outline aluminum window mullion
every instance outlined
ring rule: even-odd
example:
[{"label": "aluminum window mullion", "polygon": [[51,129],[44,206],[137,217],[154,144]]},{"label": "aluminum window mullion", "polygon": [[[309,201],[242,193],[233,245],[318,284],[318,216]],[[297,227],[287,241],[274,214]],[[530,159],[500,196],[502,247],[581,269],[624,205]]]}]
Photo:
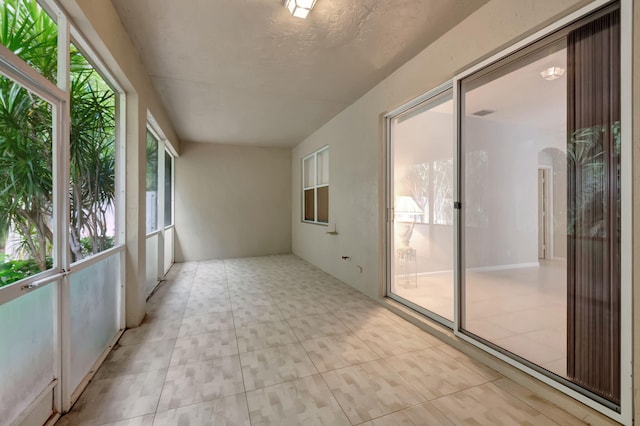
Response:
[{"label": "aluminum window mullion", "polygon": [[[54,115],[54,120],[56,139],[53,155],[54,203],[54,216],[53,220],[56,225],[54,232],[54,264],[62,271],[69,271],[70,265],[69,230],[68,226],[70,206],[69,193],[68,189],[70,177],[70,92],[70,25],[65,15],[61,13],[58,16],[58,86],[64,93],[64,102],[60,103]],[[59,381],[54,390],[54,406],[60,412],[65,412],[71,408],[71,394],[73,390],[70,385],[71,357],[71,338],[70,334],[71,314],[71,300],[70,277],[66,275],[58,282],[57,315],[57,348],[56,352],[58,359],[56,363],[57,375]]]},{"label": "aluminum window mullion", "polygon": [[317,159],[318,155],[317,150],[315,154],[314,152],[314,161],[313,159],[315,175],[314,184],[314,223],[318,223],[318,193],[317,189],[318,179],[318,163]]}]

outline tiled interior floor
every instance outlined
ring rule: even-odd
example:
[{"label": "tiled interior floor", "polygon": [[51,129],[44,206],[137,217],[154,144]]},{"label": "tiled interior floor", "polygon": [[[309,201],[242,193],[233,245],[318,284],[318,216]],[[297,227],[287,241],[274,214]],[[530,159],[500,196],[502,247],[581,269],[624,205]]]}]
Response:
[{"label": "tiled interior floor", "polygon": [[[466,271],[466,297],[467,301],[465,329],[561,376],[566,376],[567,321],[566,317],[567,307],[566,260],[540,261],[540,266],[498,270]],[[413,275],[413,279],[405,276],[398,278],[394,293],[445,318],[453,320],[453,272],[442,272],[434,274]]]},{"label": "tiled interior floor", "polygon": [[253,258],[175,264],[164,282],[148,302],[148,314],[140,328],[127,330],[69,414],[60,418],[59,425],[328,425],[576,425],[584,423],[407,322],[356,291],[291,254]]}]

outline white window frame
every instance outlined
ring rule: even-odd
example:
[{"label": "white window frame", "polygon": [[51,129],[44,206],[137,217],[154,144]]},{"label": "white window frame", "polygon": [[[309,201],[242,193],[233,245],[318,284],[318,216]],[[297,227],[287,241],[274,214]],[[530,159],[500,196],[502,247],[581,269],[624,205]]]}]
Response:
[{"label": "white window frame", "polygon": [[[318,184],[318,177],[319,173],[318,168],[318,155],[327,151],[327,159],[330,165],[329,146],[327,145],[302,158],[301,170],[302,182],[302,187],[301,218],[302,222],[321,225],[328,226],[329,220],[328,218],[326,222],[318,221],[318,188],[329,187],[331,183],[322,184]],[[305,191],[309,190],[314,189],[314,220],[305,219]],[[305,170],[305,161],[313,157],[314,171],[315,171],[314,180],[314,184],[309,186],[305,186],[305,179],[306,175]],[[328,180],[330,180],[330,174],[328,171]]]},{"label": "white window frame", "polygon": [[[91,46],[71,22],[66,12],[53,0],[37,0],[38,5],[56,22],[58,29],[57,82],[50,82],[17,55],[0,44],[0,68],[5,75],[50,104],[54,111],[52,119],[52,131],[54,135],[53,160],[53,178],[54,264],[51,269],[29,277],[0,289],[0,305],[7,303],[39,288],[52,285],[55,289],[53,313],[54,329],[54,351],[53,380],[29,406],[15,419],[13,423],[33,422],[50,411],[53,416],[48,423],[54,422],[60,417],[60,413],[68,411],[86,386],[121,335],[125,327],[124,284],[119,285],[117,321],[119,330],[91,369],[75,389],[71,389],[70,378],[72,367],[70,358],[71,342],[70,337],[71,275],[92,266],[115,254],[120,254],[120,283],[124,283],[125,235],[125,135],[125,93]],[[115,93],[116,155],[115,165],[116,185],[115,216],[116,224],[114,247],[72,264],[69,255],[69,194],[68,190],[70,157],[69,150],[70,114],[70,74],[69,51],[72,42]]]}]

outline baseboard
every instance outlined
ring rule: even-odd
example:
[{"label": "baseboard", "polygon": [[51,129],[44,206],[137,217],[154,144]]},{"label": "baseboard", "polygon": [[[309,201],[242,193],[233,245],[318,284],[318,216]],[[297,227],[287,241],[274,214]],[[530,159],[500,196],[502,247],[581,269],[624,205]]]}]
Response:
[{"label": "baseboard", "polygon": [[[466,270],[474,272],[485,272],[505,270],[526,268],[539,267],[541,263],[537,262],[531,262],[529,263],[511,264],[469,268]],[[452,274],[454,270],[440,270],[438,271],[422,272],[418,272],[416,275],[419,277],[433,276],[437,275],[448,274],[446,273]]]},{"label": "baseboard", "polygon": [[487,266],[483,267],[467,268],[468,271],[475,272],[485,272],[505,270],[516,269],[528,268],[539,267],[541,263],[537,262],[531,262],[529,263],[509,264],[503,265]]}]

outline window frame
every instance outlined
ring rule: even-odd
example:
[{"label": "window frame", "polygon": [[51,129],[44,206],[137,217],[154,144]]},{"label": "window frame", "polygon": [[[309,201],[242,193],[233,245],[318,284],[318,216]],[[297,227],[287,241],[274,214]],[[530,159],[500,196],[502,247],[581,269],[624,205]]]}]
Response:
[{"label": "window frame", "polygon": [[[325,226],[329,226],[329,216],[328,205],[327,208],[327,221],[318,221],[318,189],[326,187],[328,193],[330,185],[329,181],[330,177],[329,169],[327,172],[327,184],[318,184],[318,177],[319,173],[318,166],[318,156],[326,151],[327,161],[330,161],[329,156],[329,145],[325,145],[312,153],[302,158],[301,163],[302,190],[301,197],[301,220],[303,223],[307,223]],[[313,220],[305,219],[306,208],[305,197],[305,192],[309,190],[313,190],[314,198],[314,205]],[[306,160],[313,158],[312,162],[314,169],[314,180],[313,185],[307,186],[305,184],[306,173],[305,166]],[[327,204],[329,196],[327,193]]]},{"label": "window frame", "polygon": [[[619,407],[614,407],[595,398],[587,392],[564,380],[558,380],[540,372],[539,369],[486,344],[464,332],[460,322],[461,316],[456,312],[453,334],[461,339],[530,375],[544,383],[570,396],[574,399],[617,421],[625,424],[629,422],[633,414],[632,397],[631,364],[632,357],[631,290],[632,286],[631,273],[631,217],[632,183],[631,172],[632,168],[631,159],[631,132],[632,120],[630,112],[632,102],[630,89],[632,82],[630,61],[631,56],[631,33],[632,23],[630,18],[632,5],[630,0],[619,0],[621,23],[621,141],[621,214],[622,218],[621,253],[621,305],[620,309],[621,321],[621,401]],[[561,34],[574,24],[589,16],[615,4],[616,0],[598,0],[556,21],[536,33],[517,42],[453,77],[454,100],[457,104],[456,139],[458,154],[458,168],[462,164],[460,115],[465,101],[461,98],[462,88],[462,81],[470,77],[480,77],[489,72],[507,57],[517,58],[543,39],[551,39]],[[460,254],[454,271],[459,275],[456,279],[455,309],[460,311],[464,296],[460,289],[460,283],[464,278],[464,265],[461,270],[458,262],[464,262]],[[455,249],[457,254],[464,251],[464,223],[463,210],[456,210],[458,223]],[[456,201],[460,201],[465,197],[459,180],[455,197]],[[458,180],[462,171],[457,170]]]},{"label": "window frame", "polygon": [[[156,185],[156,198],[155,202],[156,206],[155,218],[156,226],[151,230],[147,231],[146,216],[150,207],[145,203],[146,208],[145,211],[145,233],[146,239],[164,229],[164,226],[160,227],[160,212],[159,187],[160,185],[164,185],[164,182],[160,182],[160,153],[165,151],[161,149],[161,143],[162,139],[159,135],[154,125],[154,123],[148,120],[146,128],[146,135],[150,135],[155,139],[156,145],[155,149],[157,161],[155,177]],[[145,180],[148,166],[148,158],[145,158]],[[145,198],[147,191],[145,183]],[[146,154],[146,148],[145,150],[145,156]],[[162,157],[164,161],[164,155]]]},{"label": "window frame", "polygon": [[170,165],[169,169],[171,173],[170,176],[170,211],[171,215],[169,223],[167,225],[166,210],[167,205],[166,200],[167,195],[166,188],[167,179],[165,170],[164,183],[164,197],[165,199],[163,205],[164,212],[165,214],[163,227],[165,230],[174,226],[175,226],[175,160],[176,156],[172,153],[167,144],[165,142],[164,153],[164,165],[166,171],[166,162],[168,157],[170,160]]}]

